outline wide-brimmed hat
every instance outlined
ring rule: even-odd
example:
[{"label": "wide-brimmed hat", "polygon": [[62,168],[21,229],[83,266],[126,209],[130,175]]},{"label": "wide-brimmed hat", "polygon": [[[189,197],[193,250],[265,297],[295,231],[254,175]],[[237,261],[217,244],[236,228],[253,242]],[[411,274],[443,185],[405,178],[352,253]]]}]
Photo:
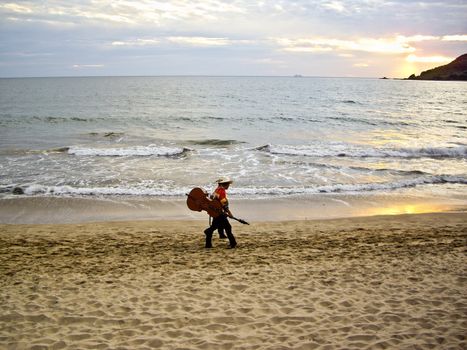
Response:
[{"label": "wide-brimmed hat", "polygon": [[225,184],[229,183],[229,184],[233,183],[233,180],[229,179],[231,178],[227,176],[223,176],[216,180],[216,183],[221,184]]}]

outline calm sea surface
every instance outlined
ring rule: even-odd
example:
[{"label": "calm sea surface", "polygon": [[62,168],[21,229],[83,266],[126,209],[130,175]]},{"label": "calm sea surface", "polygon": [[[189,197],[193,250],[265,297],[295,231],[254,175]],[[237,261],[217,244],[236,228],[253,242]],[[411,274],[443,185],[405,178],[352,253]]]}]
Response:
[{"label": "calm sea surface", "polygon": [[253,198],[296,196],[313,196],[317,194],[367,194],[392,192],[454,196],[467,196],[467,84],[462,82],[429,82],[365,79],[254,77],[91,77],[73,78],[0,79],[0,198],[14,197],[13,190],[19,186],[26,197],[49,196],[108,196],[179,197],[195,186],[211,188],[218,175],[229,175],[236,181],[230,193],[237,198]]}]

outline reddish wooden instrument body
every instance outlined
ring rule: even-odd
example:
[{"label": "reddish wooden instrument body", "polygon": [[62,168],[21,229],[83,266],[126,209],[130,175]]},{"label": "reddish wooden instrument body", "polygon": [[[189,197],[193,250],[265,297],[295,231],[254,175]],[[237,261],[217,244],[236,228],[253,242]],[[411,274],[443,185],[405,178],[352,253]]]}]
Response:
[{"label": "reddish wooden instrument body", "polygon": [[187,205],[190,210],[195,211],[205,211],[212,217],[217,217],[223,213],[222,206],[220,202],[215,200],[208,199],[208,193],[203,189],[198,187],[191,190],[189,194],[187,194]]}]

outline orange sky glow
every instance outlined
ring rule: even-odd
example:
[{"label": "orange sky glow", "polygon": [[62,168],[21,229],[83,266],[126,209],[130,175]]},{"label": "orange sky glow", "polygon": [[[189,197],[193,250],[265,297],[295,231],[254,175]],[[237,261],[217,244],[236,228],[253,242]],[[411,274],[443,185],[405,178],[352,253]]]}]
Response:
[{"label": "orange sky glow", "polygon": [[467,25],[465,19],[467,3],[456,1],[349,0],[345,1],[316,0],[312,1],[288,1],[280,0],[252,2],[244,0],[229,1],[219,0],[190,1],[186,0],[159,1],[153,0],[130,1],[126,0],[86,0],[69,2],[64,0],[36,1],[7,1],[0,3],[0,41],[0,76],[149,75],[287,75],[377,77],[405,77],[449,62],[467,51]]}]

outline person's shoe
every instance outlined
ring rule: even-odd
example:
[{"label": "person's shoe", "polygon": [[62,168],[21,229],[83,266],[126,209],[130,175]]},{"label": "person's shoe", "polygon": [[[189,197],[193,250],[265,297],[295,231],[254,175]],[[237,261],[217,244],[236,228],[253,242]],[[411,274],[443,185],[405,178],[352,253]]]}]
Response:
[{"label": "person's shoe", "polygon": [[226,248],[228,249],[232,249],[236,248],[237,244],[236,243],[232,245],[230,245]]}]

